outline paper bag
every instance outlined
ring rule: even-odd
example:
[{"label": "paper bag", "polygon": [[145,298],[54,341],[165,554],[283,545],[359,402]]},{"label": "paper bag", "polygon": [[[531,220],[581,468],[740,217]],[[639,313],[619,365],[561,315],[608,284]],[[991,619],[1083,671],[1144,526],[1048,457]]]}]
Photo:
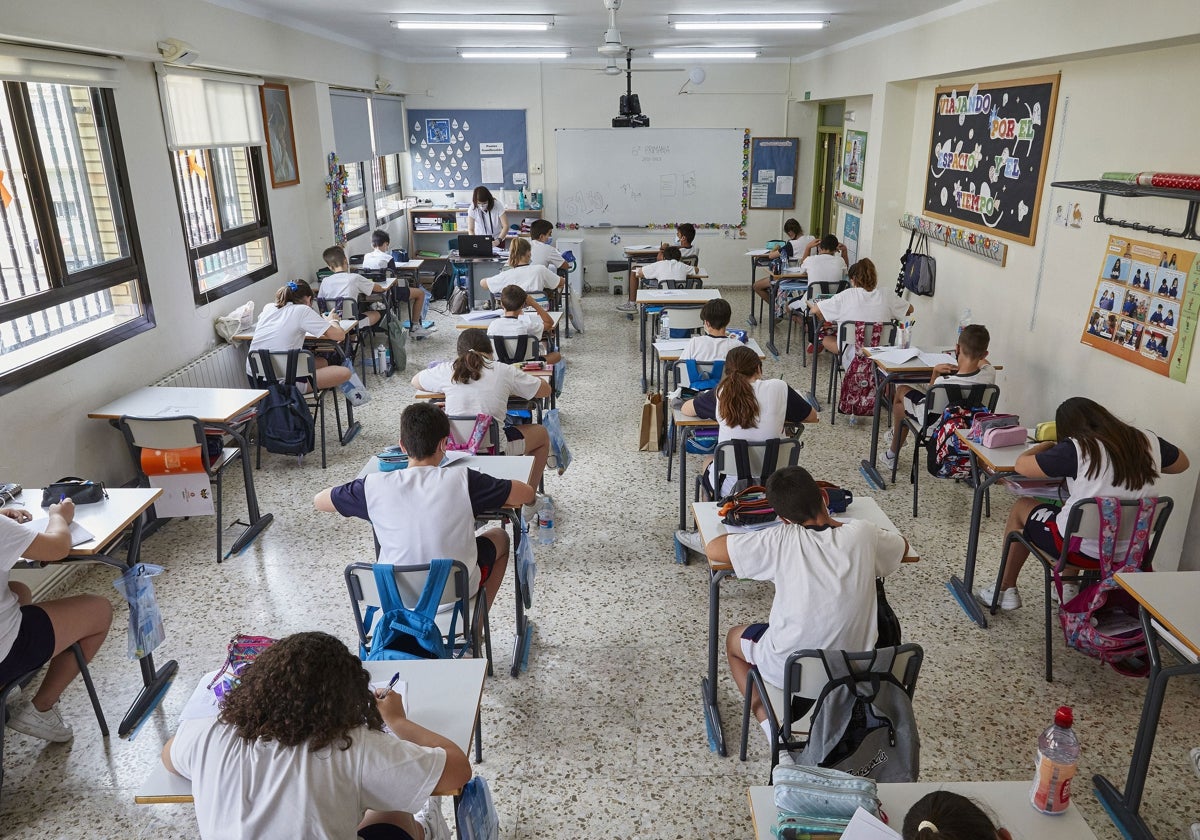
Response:
[{"label": "paper bag", "polygon": [[661,445],[665,427],[665,418],[661,394],[655,392],[647,396],[647,401],[643,406],[639,434],[639,451],[658,451]]}]

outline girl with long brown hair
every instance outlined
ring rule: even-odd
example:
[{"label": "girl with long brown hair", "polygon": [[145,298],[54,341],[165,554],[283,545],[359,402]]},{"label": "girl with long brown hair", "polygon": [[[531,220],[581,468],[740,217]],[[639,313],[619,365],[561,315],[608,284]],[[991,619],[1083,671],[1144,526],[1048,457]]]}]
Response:
[{"label": "girl with long brown hair", "polygon": [[[1030,542],[1054,556],[1060,553],[1071,509],[1080,500],[1100,496],[1131,500],[1152,496],[1159,475],[1181,473],[1190,466],[1185,452],[1155,434],[1124,423],[1101,405],[1085,397],[1071,397],[1058,406],[1055,419],[1058,442],[1040,442],[1018,456],[1015,466],[1017,474],[1033,478],[1065,478],[1068,497],[1061,506],[1043,503],[1027,498],[1019,498],[1008,515],[1005,532],[1021,531]],[[1000,609],[1011,610],[1022,606],[1016,583],[1029,551],[1015,541],[1009,547],[999,601]],[[1100,549],[1097,540],[1082,540],[1077,552],[1087,557],[1098,558]],[[975,596],[990,606],[995,585],[978,589]],[[1077,584],[1063,584],[1063,598],[1068,601],[1078,590]]]},{"label": "girl with long brown hair", "polygon": [[529,240],[519,237],[510,240],[509,249],[508,268],[500,273],[482,281],[487,288],[495,294],[499,294],[507,286],[516,285],[529,294],[545,298],[545,290],[559,288],[563,278],[543,264],[531,265],[531,246]]}]

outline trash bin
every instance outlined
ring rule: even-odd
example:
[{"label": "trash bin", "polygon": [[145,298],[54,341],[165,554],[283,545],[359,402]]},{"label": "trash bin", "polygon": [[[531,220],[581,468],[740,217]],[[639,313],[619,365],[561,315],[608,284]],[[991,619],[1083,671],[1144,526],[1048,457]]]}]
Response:
[{"label": "trash bin", "polygon": [[629,264],[628,260],[608,260],[606,263],[606,269],[608,276],[608,283],[610,294],[622,294],[628,281]]}]

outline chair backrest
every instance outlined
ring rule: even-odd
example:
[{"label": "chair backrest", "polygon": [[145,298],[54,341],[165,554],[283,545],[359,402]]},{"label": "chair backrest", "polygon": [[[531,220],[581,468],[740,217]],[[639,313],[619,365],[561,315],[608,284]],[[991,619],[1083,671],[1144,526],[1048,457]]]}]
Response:
[{"label": "chair backrest", "polygon": [[[797,695],[811,700],[819,699],[829,679],[819,650],[806,649],[793,652],[786,658],[783,688],[786,696]],[[923,650],[919,645],[908,643],[896,647],[891,667],[881,673],[890,673],[899,681],[910,698],[913,696],[923,658]],[[853,674],[866,674],[878,672],[879,650],[846,653]],[[785,720],[790,712],[785,710]]]},{"label": "chair backrest", "polygon": [[[374,563],[359,563],[346,565],[344,574],[353,611],[360,644],[368,648],[372,628],[366,625],[367,607],[380,607],[381,601],[374,575]],[[440,601],[442,605],[457,603],[465,619],[458,626],[460,630],[471,626],[469,581],[470,577],[465,565],[457,560],[452,562],[452,572],[448,578]],[[398,590],[405,607],[414,608],[418,602],[430,569],[430,563],[394,566],[394,574]],[[445,610],[447,620],[452,611]]]},{"label": "chair backrest", "polygon": [[203,425],[199,419],[193,416],[165,417],[139,417],[124,415],[118,419],[118,425],[134,458],[135,465],[141,475],[140,449],[155,449],[172,450],[199,447],[204,468],[208,471],[210,464]]},{"label": "chair backrest", "polygon": [[337,311],[341,319],[358,321],[362,307],[357,297],[339,297],[335,299],[330,299],[318,297],[316,301],[318,310],[322,315],[327,315],[332,311]]},{"label": "chair backrest", "polygon": [[994,412],[1001,392],[996,384],[976,383],[972,384],[946,383],[932,385],[928,390],[922,407],[925,414],[925,421],[922,425],[926,427],[940,417],[946,408],[952,405],[970,408],[983,407],[989,412]]},{"label": "chair backrest", "polygon": [[511,336],[492,335],[490,338],[494,347],[497,361],[503,364],[510,364],[527,361],[536,358],[539,354],[538,342],[529,335]]},{"label": "chair backrest", "polygon": [[374,282],[381,284],[385,282],[387,269],[386,268],[372,269],[360,268],[357,273],[361,276]]},{"label": "chair backrest", "polygon": [[715,448],[714,467],[716,479],[713,483],[714,488],[721,488],[727,476],[734,476],[737,481],[745,480],[752,484],[764,484],[769,476],[782,466],[797,466],[800,450],[804,447],[798,436],[802,433],[802,426],[795,437],[775,438],[762,441],[749,441],[742,439],[735,439],[722,442]]},{"label": "chair backrest", "polygon": [[[1099,499],[1094,497],[1080,500],[1072,506],[1063,538],[1063,546],[1058,565],[1059,571],[1067,564],[1074,539],[1100,539],[1101,516]],[[1142,564],[1143,570],[1150,570],[1153,558],[1173,507],[1173,498],[1161,495],[1148,530],[1146,546]],[[1123,546],[1132,538],[1136,523],[1139,500],[1120,500],[1120,524],[1116,535],[1118,560],[1125,555]]]},{"label": "chair backrest", "polygon": [[808,286],[808,297],[810,301],[817,301],[829,298],[849,288],[849,282],[843,278],[842,280],[834,281],[825,280],[821,281],[811,281]]},{"label": "chair backrest", "polygon": [[689,256],[682,256],[679,261],[690,265],[693,269],[698,268],[699,262],[699,253],[697,250],[697,253]]},{"label": "chair backrest", "polygon": [[[866,322],[844,321],[838,323],[838,337],[839,349],[843,350],[848,346],[853,346],[855,342],[856,325],[860,323],[864,324],[864,333],[866,340],[870,342],[874,327],[877,322]],[[881,328],[878,346],[895,345],[898,332],[898,324],[894,321],[878,322]],[[877,346],[874,344],[868,343],[864,346]]]},{"label": "chair backrest", "polygon": [[[477,415],[448,415],[451,428],[451,434],[456,442],[466,442],[471,438],[477,419]],[[500,424],[493,419],[488,427],[486,447],[482,442],[477,450],[477,454],[505,455],[500,443]]]},{"label": "chair backrest", "polygon": [[665,307],[662,313],[669,318],[669,325],[671,330],[700,330],[703,326],[700,307],[692,306],[688,307]]},{"label": "chair backrest", "polygon": [[[695,388],[692,382],[709,382],[713,384],[704,386],[702,390],[714,387],[723,372],[724,360],[704,361],[679,359],[672,364],[673,377],[675,385],[684,385]],[[691,378],[690,371],[693,367],[696,372],[696,379]]]},{"label": "chair backrest", "polygon": [[669,287],[674,288],[693,290],[703,288],[703,278],[695,278],[689,277],[679,281],[669,281],[672,285]]},{"label": "chair backrest", "polygon": [[[315,374],[316,368],[315,357],[311,351],[304,349],[285,351],[273,351],[269,353],[270,358],[276,377],[288,384],[296,384],[296,382],[307,382],[310,386],[315,388]],[[262,387],[266,379],[262,365],[260,351],[255,351],[248,354],[248,361],[251,371],[251,377],[257,387]],[[289,358],[293,353],[297,356],[295,381],[289,382],[285,380]]]}]

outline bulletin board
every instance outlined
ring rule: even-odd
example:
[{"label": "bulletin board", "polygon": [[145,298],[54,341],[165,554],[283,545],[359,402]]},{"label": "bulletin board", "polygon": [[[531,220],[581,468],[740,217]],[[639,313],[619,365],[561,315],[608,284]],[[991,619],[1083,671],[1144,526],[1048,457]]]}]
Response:
[{"label": "bulletin board", "polygon": [[1200,260],[1195,252],[1111,235],[1099,269],[1099,277],[1089,302],[1081,340],[1084,344],[1111,354],[1158,374],[1185,382],[1200,309]]},{"label": "bulletin board", "polygon": [[411,166],[411,187],[413,191],[469,191],[480,185],[495,189],[518,189],[528,184],[528,148],[525,110],[443,109],[408,109],[406,118]]},{"label": "bulletin board", "polygon": [[752,139],[749,209],[795,209],[795,185],[798,162],[800,138],[780,137],[761,137]]},{"label": "bulletin board", "polygon": [[1059,75],[960,86],[936,88],[923,210],[924,215],[1030,245],[1034,244],[1054,119]]}]

